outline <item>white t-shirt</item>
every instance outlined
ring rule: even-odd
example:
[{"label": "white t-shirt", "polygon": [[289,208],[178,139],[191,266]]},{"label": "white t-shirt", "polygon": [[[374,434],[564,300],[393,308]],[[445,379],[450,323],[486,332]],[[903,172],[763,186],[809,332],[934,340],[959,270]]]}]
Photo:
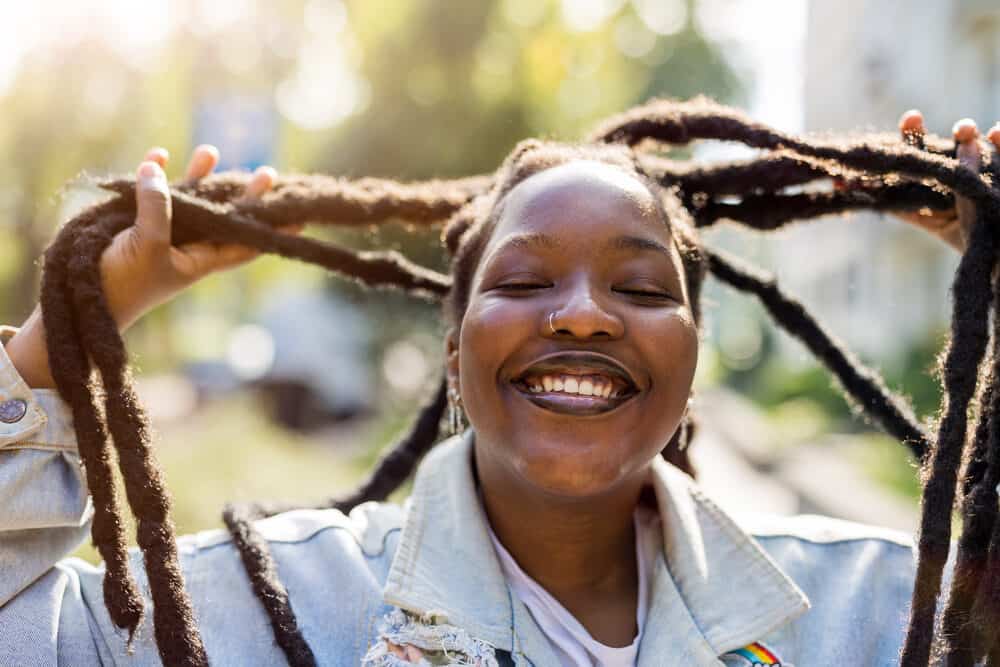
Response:
[{"label": "white t-shirt", "polygon": [[490,529],[490,535],[506,579],[512,590],[525,605],[543,633],[549,640],[563,667],[634,667],[643,630],[648,606],[650,574],[662,544],[659,515],[651,509],[639,507],[634,514],[638,576],[639,582],[637,616],[638,632],[632,643],[624,647],[610,647],[596,641],[578,620],[569,613],[555,598],[524,572]]}]

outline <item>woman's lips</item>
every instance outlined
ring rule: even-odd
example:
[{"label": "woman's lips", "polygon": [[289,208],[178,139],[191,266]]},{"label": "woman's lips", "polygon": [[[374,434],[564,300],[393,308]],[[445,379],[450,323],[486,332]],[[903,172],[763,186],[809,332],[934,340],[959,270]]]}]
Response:
[{"label": "woman's lips", "polygon": [[596,395],[587,395],[567,393],[559,391],[544,391],[538,392],[532,391],[525,386],[515,382],[510,385],[524,398],[538,407],[555,413],[580,416],[595,415],[610,412],[629,400],[636,394],[632,393],[623,396],[607,397]]},{"label": "woman's lips", "polygon": [[[611,383],[617,393],[637,391],[639,384],[621,362],[609,355],[583,350],[567,350],[548,354],[534,361],[514,374],[514,379],[527,385],[529,389],[543,381],[547,376],[551,379],[574,377],[581,381],[585,379],[606,384]],[[552,390],[547,385],[545,390]]]},{"label": "woman's lips", "polygon": [[556,413],[579,416],[596,415],[611,412],[641,392],[632,375],[621,362],[611,356],[586,350],[564,350],[543,356],[518,372],[509,383],[523,397],[538,407]]}]

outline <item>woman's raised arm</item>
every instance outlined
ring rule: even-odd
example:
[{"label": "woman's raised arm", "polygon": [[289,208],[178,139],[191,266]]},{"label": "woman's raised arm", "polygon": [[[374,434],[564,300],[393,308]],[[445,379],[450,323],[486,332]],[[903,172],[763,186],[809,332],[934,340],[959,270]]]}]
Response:
[{"label": "woman's raised arm", "polygon": [[[152,308],[168,300],[198,280],[212,273],[243,264],[260,254],[257,250],[237,244],[222,244],[206,241],[177,246],[171,244],[172,226],[169,187],[163,170],[168,160],[167,150],[153,147],[146,155],[137,172],[137,214],[135,223],[118,234],[102,255],[100,267],[104,289],[110,311],[122,332]],[[32,388],[54,388],[45,342],[41,311],[37,307],[8,345],[8,355],[22,377]],[[196,181],[211,173],[219,161],[218,151],[211,145],[202,145],[195,149],[186,170],[185,180]],[[244,196],[249,199],[259,198],[272,187],[277,174],[272,167],[260,167],[249,181]],[[281,229],[287,233],[300,233],[302,225],[293,225]]]},{"label": "woman's raised arm", "polygon": [[[0,664],[57,664],[60,649],[70,645],[77,665],[111,661],[104,641],[94,628],[111,628],[104,606],[85,603],[83,590],[100,591],[103,572],[80,561],[58,563],[85,540],[91,529],[93,507],[79,454],[71,410],[54,388],[40,309],[36,309],[20,329],[0,327],[0,501]],[[138,169],[136,224],[119,233],[101,257],[101,275],[110,310],[121,331],[144,314],[207,274],[244,263],[258,254],[256,250],[234,244],[193,243],[176,247],[171,245],[171,202],[165,174],[166,150],[152,149]],[[218,153],[212,146],[201,146],[194,152],[185,174],[189,181],[207,176],[218,162]],[[256,198],[268,191],[276,178],[273,168],[261,167],[249,181],[244,197]],[[300,226],[284,230],[296,234]]]}]

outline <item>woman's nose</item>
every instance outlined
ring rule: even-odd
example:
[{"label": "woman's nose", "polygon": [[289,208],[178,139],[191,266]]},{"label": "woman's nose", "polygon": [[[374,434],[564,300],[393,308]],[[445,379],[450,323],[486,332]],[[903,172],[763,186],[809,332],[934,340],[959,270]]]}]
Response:
[{"label": "woman's nose", "polygon": [[584,285],[576,288],[568,295],[568,299],[548,314],[546,320],[542,325],[547,336],[570,336],[581,339],[601,338],[606,339],[616,339],[624,334],[624,324],[620,317],[606,308],[595,298],[590,286]]}]

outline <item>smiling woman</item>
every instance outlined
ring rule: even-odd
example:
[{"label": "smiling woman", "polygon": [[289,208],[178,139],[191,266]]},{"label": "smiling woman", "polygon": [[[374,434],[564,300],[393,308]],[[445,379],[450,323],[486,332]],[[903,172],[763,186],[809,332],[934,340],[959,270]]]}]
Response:
[{"label": "smiling woman", "polygon": [[[603,495],[613,488],[637,496],[639,485],[626,481],[644,470],[676,430],[687,403],[697,358],[697,333],[687,300],[683,268],[666,216],[647,186],[615,165],[578,159],[552,167],[523,181],[508,193],[470,283],[468,305],[449,336],[449,376],[477,433],[476,462],[488,508],[510,507],[501,500],[517,490],[528,503],[538,491],[604,500]],[[594,395],[595,385],[609,391],[608,397]],[[622,243],[622,239],[638,239],[639,243]]]},{"label": "smiling woman", "polygon": [[[903,117],[904,143],[878,136],[845,143],[813,143],[754,124],[735,111],[700,100],[689,103],[654,102],[613,119],[579,146],[524,140],[491,177],[408,185],[367,179],[353,183],[313,176],[208,177],[218,156],[206,148],[196,152],[185,183],[169,188],[162,173],[166,154],[153,150],[134,180],[106,183],[118,196],[69,221],[47,252],[41,309],[0,350],[0,493],[7,511],[0,528],[5,568],[0,584],[0,657],[5,664],[138,664],[447,665],[764,665],[891,664],[923,667],[941,655],[948,665],[999,664],[1000,542],[996,487],[1000,477],[1000,430],[994,423],[998,354],[987,348],[1000,215],[996,158],[983,162],[977,132],[960,124],[954,147],[925,136],[917,115]],[[148,426],[130,385],[120,330],[204,274],[244,262],[260,250],[313,262],[365,283],[445,300],[447,363],[439,392],[357,492],[316,509],[227,508],[227,529],[174,540],[167,495],[149,444]],[[732,519],[698,488],[685,450],[693,432],[689,404],[697,360],[701,286],[706,273],[759,298],[776,320],[820,358],[871,419],[922,458],[926,482],[916,568],[910,540],[889,531],[817,517]],[[925,433],[908,408],[770,279],[699,243],[695,229],[724,218],[769,230],[795,219],[859,208],[897,211],[964,251],[956,279],[953,337],[944,359],[946,406],[935,438]],[[419,224],[446,223],[441,236],[452,257],[450,278],[419,267],[395,253],[360,253],[296,235],[303,223],[366,224],[399,218]],[[773,151],[745,163],[703,167],[670,161],[634,148],[645,139],[682,144],[699,138],[730,139]],[[964,444],[963,529],[938,635],[933,625],[950,543],[951,513]],[[144,559],[126,551],[110,445],[114,445]],[[90,520],[94,541],[108,565],[105,572],[63,557],[81,540]],[[412,496],[402,508],[381,501],[417,468]],[[456,434],[435,446],[446,404]],[[103,396],[89,382],[91,358],[102,376]],[[838,188],[799,190],[833,178]],[[967,439],[969,409],[977,421]],[[153,624],[142,621],[152,602]]]}]

